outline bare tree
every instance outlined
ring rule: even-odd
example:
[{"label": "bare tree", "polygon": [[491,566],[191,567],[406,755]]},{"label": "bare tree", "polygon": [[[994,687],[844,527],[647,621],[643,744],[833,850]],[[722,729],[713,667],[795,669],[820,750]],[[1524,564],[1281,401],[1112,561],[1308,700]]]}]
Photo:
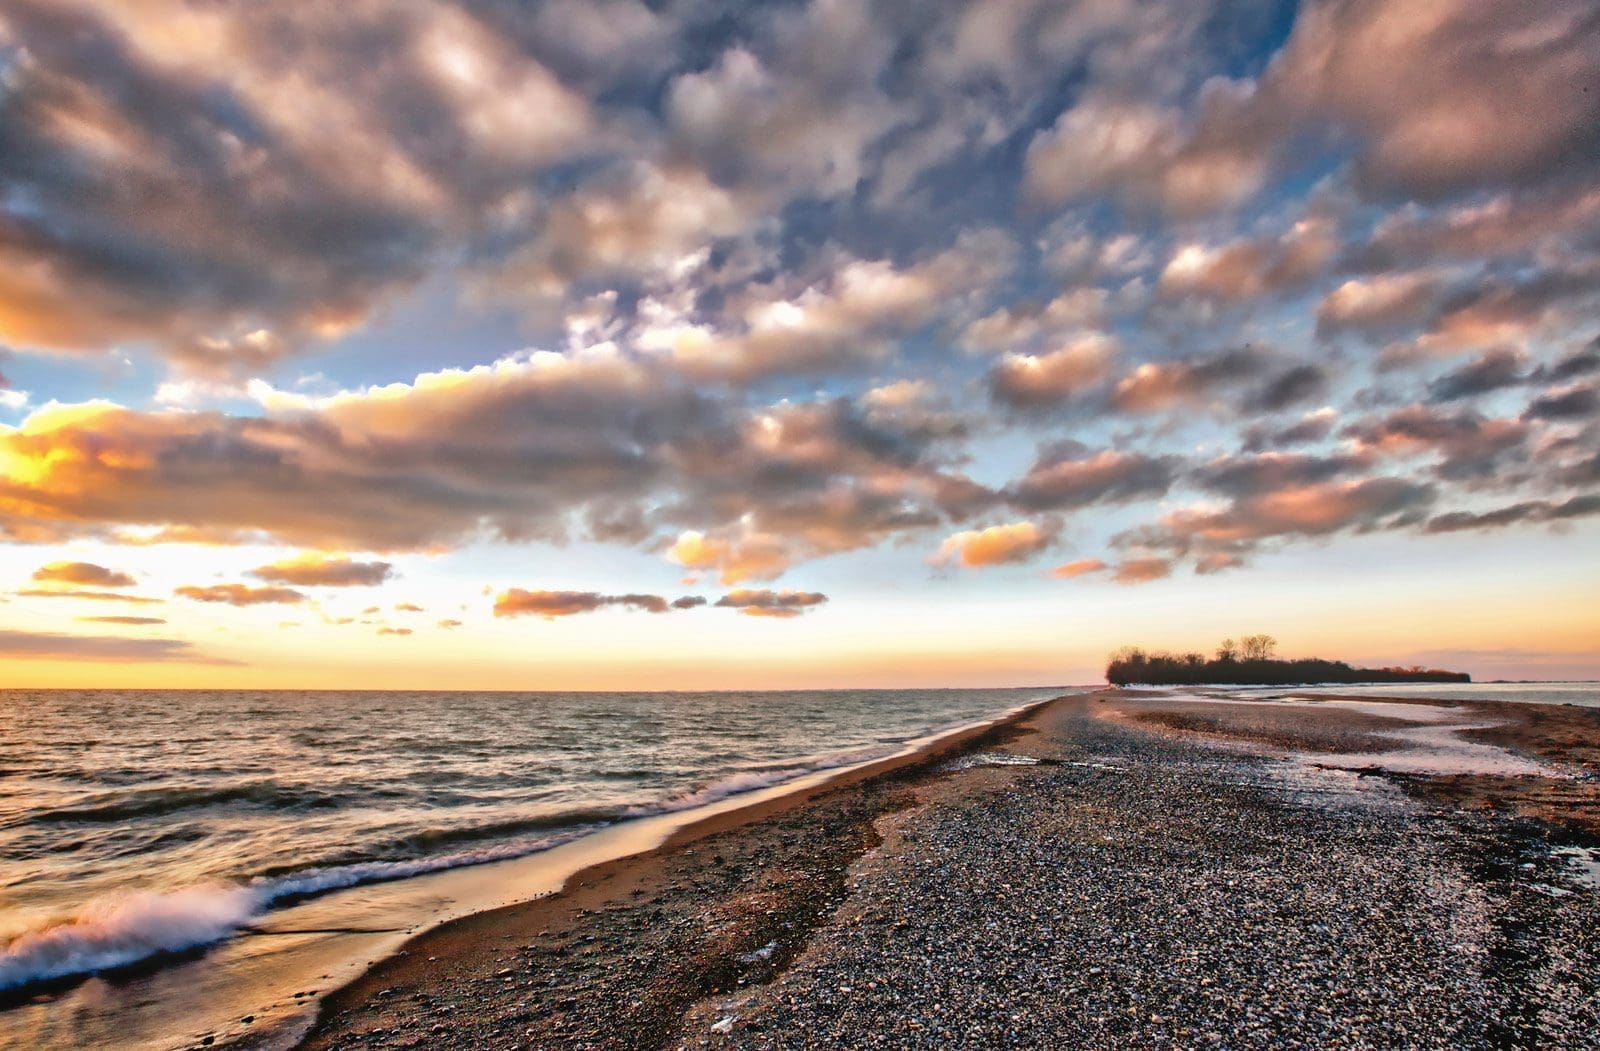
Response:
[{"label": "bare tree", "polygon": [[1236,660],[1238,655],[1238,645],[1233,638],[1226,638],[1217,646],[1216,657],[1218,661],[1228,662]]},{"label": "bare tree", "polygon": [[1277,640],[1271,636],[1266,634],[1244,636],[1241,643],[1244,660],[1266,660],[1272,657],[1277,645]]}]

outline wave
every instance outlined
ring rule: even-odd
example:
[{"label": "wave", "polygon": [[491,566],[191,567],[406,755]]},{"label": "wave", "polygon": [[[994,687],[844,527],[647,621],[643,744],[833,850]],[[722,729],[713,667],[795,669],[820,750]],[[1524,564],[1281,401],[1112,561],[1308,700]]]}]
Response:
[{"label": "wave", "polygon": [[21,934],[0,950],[0,992],[62,978],[130,965],[152,956],[177,952],[218,941],[243,927],[262,907],[260,890],[247,886],[217,885],[194,887],[168,893],[140,892],[92,903],[72,919]]},{"label": "wave", "polygon": [[31,815],[32,822],[111,822],[143,817],[158,817],[187,810],[237,803],[247,803],[275,809],[310,809],[338,806],[339,796],[313,789],[287,786],[268,781],[214,787],[179,787],[103,795],[80,804],[38,811]]},{"label": "wave", "polygon": [[570,828],[554,835],[410,861],[382,861],[308,869],[277,878],[261,878],[245,883],[215,883],[166,892],[134,892],[92,902],[71,918],[53,920],[18,935],[0,947],[0,991],[8,992],[38,984],[133,965],[149,958],[209,946],[236,934],[278,904],[334,890],[520,857],[546,850],[592,831],[594,826]]}]

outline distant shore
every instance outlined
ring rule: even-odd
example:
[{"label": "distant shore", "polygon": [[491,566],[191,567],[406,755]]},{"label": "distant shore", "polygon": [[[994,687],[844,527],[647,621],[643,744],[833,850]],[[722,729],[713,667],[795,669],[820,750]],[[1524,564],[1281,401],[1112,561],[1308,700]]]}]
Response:
[{"label": "distant shore", "polygon": [[[1324,701],[1207,703],[1113,690],[1054,702],[923,753],[864,768],[832,783],[684,828],[660,849],[583,871],[558,895],[453,922],[422,935],[327,1000],[303,1047],[931,1046],[1064,1040],[1107,1046],[1276,1046],[1286,1039],[1428,1046],[1582,1045],[1600,1024],[1588,978],[1600,964],[1600,947],[1580,934],[1600,926],[1600,889],[1579,884],[1558,850],[1600,844],[1600,710],[1526,704]],[[1382,756],[1412,757],[1432,736],[1465,743],[1456,764],[1504,754],[1508,764],[1434,775],[1383,770]]]}]

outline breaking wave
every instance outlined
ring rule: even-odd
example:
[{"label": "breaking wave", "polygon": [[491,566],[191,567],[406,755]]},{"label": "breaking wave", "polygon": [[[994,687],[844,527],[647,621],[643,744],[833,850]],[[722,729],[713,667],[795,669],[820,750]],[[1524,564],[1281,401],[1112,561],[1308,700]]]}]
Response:
[{"label": "breaking wave", "polygon": [[0,948],[0,992],[86,974],[129,966],[153,957],[177,953],[214,944],[244,929],[275,905],[334,890],[524,856],[546,850],[594,830],[589,826],[572,828],[550,836],[408,861],[383,861],[303,870],[294,874],[237,884],[215,883],[166,892],[135,892],[95,901],[70,918],[49,921],[19,935]]},{"label": "breaking wave", "polygon": [[151,958],[201,948],[224,940],[248,926],[276,905],[335,890],[530,855],[573,840],[615,820],[681,812],[734,796],[792,781],[807,774],[867,761],[887,753],[886,749],[830,755],[809,763],[731,775],[661,801],[608,811],[592,809],[466,828],[423,830],[407,838],[411,844],[437,845],[537,829],[560,828],[548,835],[407,860],[372,861],[312,868],[240,884],[216,883],[167,892],[135,892],[94,902],[72,917],[48,922],[16,937],[0,948],[0,992],[131,965]]}]

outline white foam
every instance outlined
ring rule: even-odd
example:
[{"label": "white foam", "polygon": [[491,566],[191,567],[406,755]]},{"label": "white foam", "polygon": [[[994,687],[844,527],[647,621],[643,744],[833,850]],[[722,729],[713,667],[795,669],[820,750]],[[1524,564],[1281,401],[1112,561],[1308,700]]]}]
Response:
[{"label": "white foam", "polygon": [[1007,753],[979,752],[960,757],[945,764],[944,769],[955,771],[969,769],[982,766],[1031,766],[1040,764],[1037,758],[1022,755]]},{"label": "white foam", "polygon": [[246,884],[214,883],[165,892],[134,892],[95,900],[70,918],[50,920],[0,946],[0,991],[134,964],[149,957],[203,947],[226,939],[252,923],[279,901],[333,890],[525,856],[554,847],[593,830],[590,825],[543,837],[410,861],[375,862],[305,870],[277,879],[258,879]]},{"label": "white foam", "polygon": [[223,939],[247,924],[265,906],[262,888],[223,884],[194,887],[167,893],[140,892],[94,902],[70,919],[22,934],[0,950],[0,989],[10,989],[37,982],[131,964],[155,954],[179,952]]}]

